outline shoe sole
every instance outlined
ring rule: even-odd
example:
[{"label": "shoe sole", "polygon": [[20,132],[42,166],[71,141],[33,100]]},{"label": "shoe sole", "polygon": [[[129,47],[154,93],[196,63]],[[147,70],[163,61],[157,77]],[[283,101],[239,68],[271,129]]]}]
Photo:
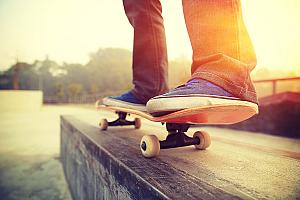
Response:
[{"label": "shoe sole", "polygon": [[254,108],[256,111],[256,115],[258,112],[258,105],[254,103],[248,101],[244,101],[237,98],[230,97],[212,96],[208,96],[202,95],[204,96],[194,95],[190,95],[188,96],[181,96],[163,97],[155,99],[151,99],[147,102],[146,109],[147,107],[147,112],[152,114],[155,115],[163,113],[167,113],[185,109],[204,106],[215,105],[232,105],[234,106],[239,105],[248,106]]},{"label": "shoe sole", "polygon": [[147,112],[146,107],[146,106],[134,104],[132,103],[121,101],[109,98],[108,99],[107,97],[102,99],[102,104],[105,105],[109,106],[120,107],[132,109],[141,111],[146,112]]}]

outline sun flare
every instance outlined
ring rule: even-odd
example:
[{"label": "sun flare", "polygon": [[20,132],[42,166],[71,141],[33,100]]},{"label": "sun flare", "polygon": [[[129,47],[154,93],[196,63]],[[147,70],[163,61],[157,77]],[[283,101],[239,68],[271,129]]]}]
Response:
[{"label": "sun flare", "polygon": [[[118,1],[100,0],[77,1],[65,0],[47,0],[43,1],[31,0],[24,1],[12,0],[1,0],[0,5],[0,69],[9,68],[17,59],[27,62],[32,62],[36,59],[43,59],[47,56],[59,62],[76,62],[83,63],[87,62],[90,53],[101,47],[118,47],[132,49],[133,31],[125,15],[122,3]],[[258,66],[273,69],[287,69],[300,70],[300,64],[300,1],[296,0],[242,0],[244,18],[255,47],[258,59]],[[168,51],[170,59],[183,56],[191,58],[192,53],[184,21],[181,0],[172,1],[162,0],[167,37]]]}]

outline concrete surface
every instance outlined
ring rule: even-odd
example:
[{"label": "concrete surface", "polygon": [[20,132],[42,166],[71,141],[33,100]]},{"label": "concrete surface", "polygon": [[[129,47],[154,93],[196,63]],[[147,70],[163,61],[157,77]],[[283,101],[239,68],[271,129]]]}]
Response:
[{"label": "concrete surface", "polygon": [[43,95],[42,91],[18,90],[1,90],[0,93],[0,113],[9,112],[36,112],[41,110],[43,102]]},{"label": "concrete surface", "polygon": [[[166,136],[163,127],[158,123],[154,123],[143,120],[142,128],[138,130],[128,127],[113,127],[105,132],[99,130],[98,125],[100,118],[107,117],[111,120],[115,118],[115,114],[104,111],[84,116],[65,116],[62,129],[65,133],[62,150],[65,170],[74,196],[79,199],[84,199],[85,195],[90,194],[89,198],[94,199],[98,196],[101,200],[110,197],[116,199],[133,199],[137,197],[151,198],[154,193],[158,198],[184,199],[230,199],[234,198],[251,199],[300,199],[300,140],[234,130],[219,128],[205,127],[202,129],[209,132],[212,138],[212,145],[208,150],[198,151],[191,147],[184,147],[175,149],[161,150],[159,158],[147,159],[142,157],[139,148],[140,139],[145,134],[151,134],[156,133],[161,140]],[[192,135],[197,128],[191,128],[188,134]],[[99,169],[104,169],[105,173],[100,175]],[[148,188],[144,185],[148,185],[149,194],[143,192]],[[136,190],[143,191],[136,194]],[[119,183],[123,183],[121,188]]]},{"label": "concrete surface", "polygon": [[67,106],[43,106],[40,112],[20,112],[8,113],[0,112],[0,199],[4,200],[17,199],[46,199],[48,200],[71,199],[71,197],[65,180],[59,156],[60,147],[59,128],[59,118],[60,114],[85,114],[91,112],[86,109],[81,109]]}]

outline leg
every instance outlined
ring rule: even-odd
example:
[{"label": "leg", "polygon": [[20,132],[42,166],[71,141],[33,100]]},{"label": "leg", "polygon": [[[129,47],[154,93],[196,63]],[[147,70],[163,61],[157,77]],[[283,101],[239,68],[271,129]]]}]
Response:
[{"label": "leg", "polygon": [[154,96],[168,92],[168,73],[167,52],[164,25],[163,26],[162,10],[161,5],[159,0],[123,0],[123,2],[126,14],[130,22],[134,29],[133,60],[132,69],[133,67],[133,80],[134,88],[130,91],[119,96],[113,97],[106,97],[101,100],[104,105],[122,107],[143,111],[147,111],[145,105],[148,100]]},{"label": "leg", "polygon": [[140,1],[130,0],[123,0],[123,2],[126,14],[130,22],[134,29],[133,61],[133,80],[134,88],[132,91],[134,95],[144,103],[145,103],[152,97],[168,91],[167,83],[167,53],[165,33],[163,22],[161,5],[159,0],[144,0]]},{"label": "leg", "polygon": [[250,77],[250,71],[256,66],[256,56],[242,18],[240,0],[203,0],[199,1],[187,0],[183,0],[183,7],[185,19],[189,35],[193,50],[192,78],[200,78],[211,82],[223,88],[235,96],[241,99],[257,103],[256,93]]},{"label": "leg", "polygon": [[[212,105],[231,105],[234,110],[236,105],[241,105],[248,112],[248,108],[252,109],[256,114],[258,112],[257,99],[255,90],[250,77],[250,71],[256,66],[256,57],[248,34],[242,19],[240,1],[236,0],[182,0],[185,19],[193,51],[192,76],[190,80],[184,85],[162,95],[150,99],[147,104],[147,111],[154,115],[160,115],[182,109]],[[253,115],[252,110],[249,115]],[[230,112],[228,108],[228,116]]]}]

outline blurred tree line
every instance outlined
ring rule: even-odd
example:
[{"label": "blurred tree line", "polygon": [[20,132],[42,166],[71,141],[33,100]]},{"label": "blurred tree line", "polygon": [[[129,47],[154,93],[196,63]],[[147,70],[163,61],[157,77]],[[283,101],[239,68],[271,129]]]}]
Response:
[{"label": "blurred tree line", "polygon": [[[90,59],[85,65],[74,63],[73,64],[67,63],[59,64],[56,62],[47,58],[41,61],[37,60],[31,64],[22,62],[18,62],[5,71],[0,72],[0,89],[40,90],[42,90],[46,101],[50,98],[55,99],[54,103],[67,102],[67,99],[83,96],[92,95],[97,96],[103,94],[117,95],[132,88],[132,71],[131,66],[132,55],[129,50],[117,48],[106,48],[104,49],[99,49],[97,52],[90,54]],[[189,76],[190,72],[190,63],[186,58],[182,58],[175,60],[169,62],[169,82],[171,87],[175,87],[179,84],[184,83]]]},{"label": "blurred tree line", "polygon": [[[17,62],[7,70],[0,72],[0,89],[31,90],[39,90],[43,91],[45,103],[59,103],[76,102],[83,103],[92,102],[99,98],[108,95],[118,95],[132,88],[132,54],[129,50],[117,48],[105,48],[91,54],[88,62],[84,65],[76,63],[64,63],[60,64],[47,58],[44,60],[36,60],[31,64],[23,62]],[[191,61],[183,56],[174,60],[169,60],[169,87],[173,88],[186,82],[190,76],[190,67]],[[253,80],[273,78],[292,77],[299,76],[300,72],[299,69],[294,71],[286,70],[277,70],[265,68],[257,68],[252,73]],[[299,82],[294,81],[291,81],[278,84],[278,91],[300,91],[300,87]],[[271,91],[270,83],[255,85],[260,97],[269,94],[267,91]]]}]

